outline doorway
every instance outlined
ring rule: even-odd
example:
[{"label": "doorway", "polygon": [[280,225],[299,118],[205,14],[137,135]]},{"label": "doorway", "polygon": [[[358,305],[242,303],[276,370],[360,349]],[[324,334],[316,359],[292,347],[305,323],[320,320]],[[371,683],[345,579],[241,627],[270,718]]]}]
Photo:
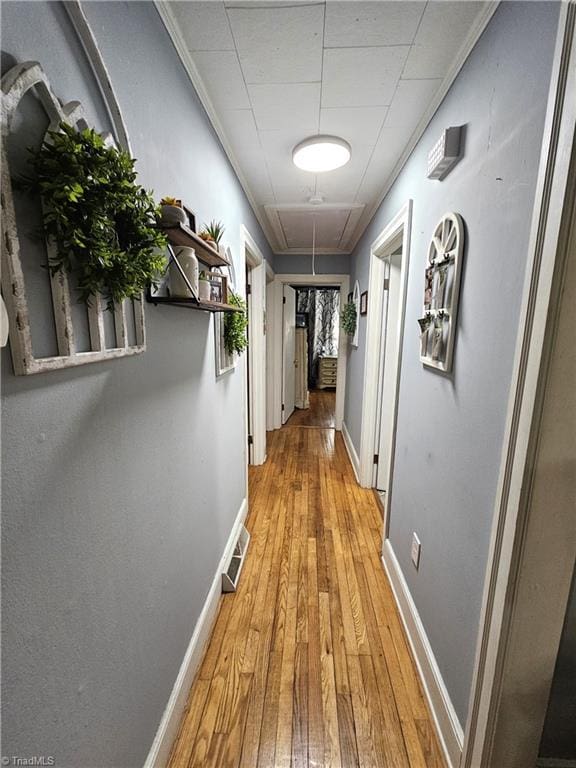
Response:
[{"label": "doorway", "polygon": [[384,518],[384,539],[387,535],[388,513],[391,501],[399,384],[410,246],[410,236],[412,201],[409,200],[387,226],[371,246],[364,383],[362,410],[362,425],[359,464],[359,484],[364,487],[375,487],[382,492],[381,498]]},{"label": "doorway", "polygon": [[246,429],[247,463],[253,465],[263,464],[266,458],[266,344],[265,329],[266,263],[258,246],[244,226],[241,230],[241,241],[246,273],[246,302],[249,321],[248,326],[248,346],[246,356]]},{"label": "doorway", "polygon": [[[273,371],[273,395],[271,399],[271,419],[268,424],[273,429],[278,429],[288,421],[289,417],[296,418],[298,414],[294,413],[297,397],[295,374],[298,357],[296,353],[296,291],[302,287],[330,287],[338,290],[340,307],[345,303],[349,288],[349,275],[280,274],[275,276],[273,284],[269,288],[269,298],[273,316],[270,326],[270,335],[268,340],[272,345],[270,359]],[[334,400],[334,414],[332,426],[337,430],[342,430],[346,373],[347,337],[340,332],[336,351],[335,382],[331,382],[330,392]]]}]

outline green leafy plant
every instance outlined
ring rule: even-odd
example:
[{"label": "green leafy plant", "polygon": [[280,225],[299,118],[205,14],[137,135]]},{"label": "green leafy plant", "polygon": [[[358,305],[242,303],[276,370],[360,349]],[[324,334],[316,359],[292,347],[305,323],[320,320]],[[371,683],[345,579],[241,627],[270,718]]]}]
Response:
[{"label": "green leafy plant", "polygon": [[345,333],[350,336],[353,336],[356,330],[357,320],[357,312],[355,302],[347,302],[344,306],[341,313],[341,325]]},{"label": "green leafy plant", "polygon": [[240,308],[242,312],[229,312],[225,314],[224,323],[224,345],[229,355],[235,353],[240,354],[247,348],[247,318],[245,301],[238,295],[230,290],[228,299],[228,303]]},{"label": "green leafy plant", "polygon": [[199,280],[208,282],[209,280],[207,272],[205,270],[201,270],[199,273]]},{"label": "green leafy plant", "polygon": [[219,244],[225,230],[225,229],[221,221],[212,220],[209,224],[205,224],[202,230],[198,235],[204,239],[208,238]]},{"label": "green leafy plant", "polygon": [[31,150],[35,178],[25,180],[27,187],[39,191],[43,205],[45,234],[56,244],[55,252],[50,259],[49,268],[53,274],[61,270],[75,273],[81,301],[90,303],[90,298],[100,293],[108,297],[108,308],[126,298],[138,298],[145,287],[155,282],[165,267],[165,237],[155,226],[158,210],[151,196],[136,182],[135,161],[125,151],[106,145],[101,136],[92,129],[79,130],[62,122],[60,130],[49,132],[49,139],[37,150]]}]

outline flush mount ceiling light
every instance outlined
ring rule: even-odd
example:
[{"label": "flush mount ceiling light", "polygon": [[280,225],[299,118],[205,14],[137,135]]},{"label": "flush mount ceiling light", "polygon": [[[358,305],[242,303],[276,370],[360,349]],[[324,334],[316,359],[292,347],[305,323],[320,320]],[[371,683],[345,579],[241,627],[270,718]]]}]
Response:
[{"label": "flush mount ceiling light", "polygon": [[292,158],[295,165],[303,170],[317,173],[333,170],[344,165],[351,159],[351,146],[344,140],[338,137],[326,135],[316,135],[301,142],[293,149]]}]

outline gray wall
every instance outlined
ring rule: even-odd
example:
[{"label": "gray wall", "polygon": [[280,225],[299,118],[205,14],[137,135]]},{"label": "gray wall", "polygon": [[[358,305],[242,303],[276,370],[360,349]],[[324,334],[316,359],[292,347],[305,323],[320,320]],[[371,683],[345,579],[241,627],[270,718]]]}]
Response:
[{"label": "gray wall", "polygon": [[541,757],[569,760],[576,760],[576,572],[574,573],[572,585],[553,681],[540,750]]},{"label": "gray wall", "polygon": [[[275,272],[279,274],[312,274],[312,259],[311,255],[285,255],[275,254],[274,266]],[[331,255],[315,255],[315,270],[316,274],[349,274],[350,268],[350,256],[341,254]]]},{"label": "gray wall", "polygon": [[[8,350],[2,350],[3,598],[2,647],[3,755],[54,755],[58,767],[141,767],[148,752],[226,542],[245,494],[243,365],[216,382],[212,315],[175,308],[146,306],[148,349],[143,356],[30,377],[14,377]],[[108,66],[127,123],[142,183],[160,196],[170,193],[183,198],[197,211],[200,223],[214,217],[223,219],[241,281],[240,226],[244,222],[267,256],[268,248],[234,174],[180,64],[153,3],[84,3]],[[61,99],[81,99],[98,127],[107,123],[81,50],[60,3],[3,3],[3,65],[31,59],[40,61]]]},{"label": "gray wall", "polygon": [[[533,2],[519,3],[502,3],[353,254],[350,283],[358,279],[362,291],[368,288],[369,245],[410,197],[413,201],[412,241],[399,402],[395,468],[390,521],[390,540],[420,615],[461,724],[466,720],[489,538],[500,459],[527,252],[527,248],[558,15],[558,4]],[[422,315],[424,268],[431,231],[443,213],[454,210],[465,220],[467,237],[453,375],[445,376],[423,368],[420,362],[417,318]],[[465,157],[443,182],[426,180],[426,155],[445,127],[466,124]],[[357,451],[360,441],[366,319],[360,318],[360,347],[349,351],[345,420]],[[420,568],[417,573],[410,561],[410,541],[414,530],[423,544]]]}]

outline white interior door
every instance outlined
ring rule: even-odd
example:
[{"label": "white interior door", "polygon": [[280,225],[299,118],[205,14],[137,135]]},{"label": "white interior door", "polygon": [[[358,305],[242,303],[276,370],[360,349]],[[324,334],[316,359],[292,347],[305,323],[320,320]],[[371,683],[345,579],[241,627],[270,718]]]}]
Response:
[{"label": "white interior door", "polygon": [[377,442],[376,451],[378,458],[376,473],[376,488],[381,491],[388,491],[394,432],[400,335],[400,317],[401,269],[402,255],[395,254],[390,257],[388,292],[388,300],[384,302],[385,308],[385,314],[383,319],[381,380],[380,427],[377,436]]},{"label": "white interior door", "polygon": [[296,291],[291,287],[285,284],[284,288],[283,299],[283,399],[282,424],[286,422],[294,410],[295,404],[295,325],[296,303]]}]

